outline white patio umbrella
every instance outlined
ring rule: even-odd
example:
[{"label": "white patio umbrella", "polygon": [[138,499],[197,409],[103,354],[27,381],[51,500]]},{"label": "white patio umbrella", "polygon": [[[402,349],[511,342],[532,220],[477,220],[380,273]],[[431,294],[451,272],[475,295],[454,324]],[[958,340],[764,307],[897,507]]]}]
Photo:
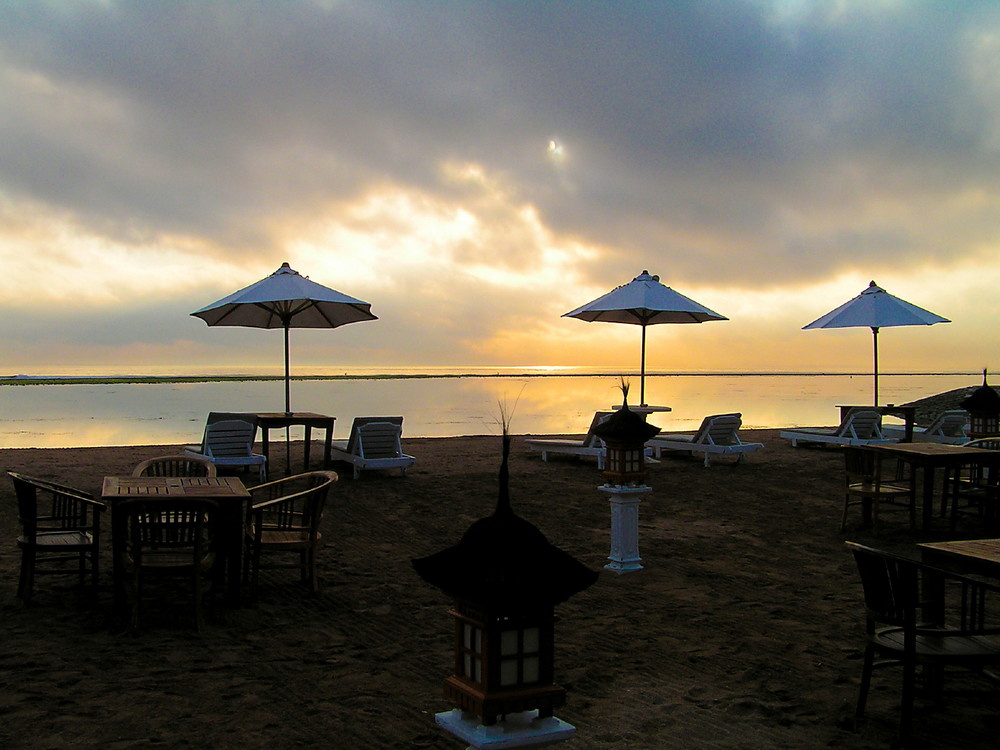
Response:
[{"label": "white patio umbrella", "polygon": [[589,322],[598,321],[641,325],[640,406],[646,406],[644,389],[646,348],[646,326],[667,323],[698,323],[727,319],[659,282],[659,276],[652,276],[644,271],[628,283],[562,316],[577,318]]},{"label": "white patio umbrella", "polygon": [[873,405],[878,406],[879,402],[878,380],[879,376],[878,335],[880,328],[900,326],[931,325],[938,323],[947,323],[951,321],[903,300],[888,293],[871,280],[869,287],[856,297],[802,328],[804,329],[857,327],[870,327],[873,335],[874,383],[874,398]]},{"label": "white patio umbrella", "polygon": [[202,319],[210,326],[238,326],[270,329],[279,328],[284,329],[285,413],[290,414],[289,328],[334,328],[350,323],[378,319],[370,310],[370,304],[314,282],[296,272],[285,262],[275,273],[191,314]]}]

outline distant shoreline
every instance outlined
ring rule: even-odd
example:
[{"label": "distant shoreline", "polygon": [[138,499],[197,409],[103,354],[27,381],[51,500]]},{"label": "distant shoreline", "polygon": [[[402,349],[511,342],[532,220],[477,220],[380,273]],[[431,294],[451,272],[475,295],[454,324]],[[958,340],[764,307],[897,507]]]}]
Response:
[{"label": "distant shoreline", "polygon": [[[14,375],[0,378],[0,386],[63,385],[174,384],[189,384],[231,382],[253,382],[284,381],[284,375],[224,375],[156,376],[131,375],[115,376],[44,376]],[[290,380],[297,381],[409,380],[420,379],[510,378],[519,379],[555,378],[638,377],[638,372],[608,372],[600,373],[533,372],[529,373],[418,373],[402,373],[322,375],[293,375]],[[647,378],[679,377],[871,377],[872,372],[699,372],[647,373]],[[908,376],[920,377],[933,376],[980,375],[979,371],[958,372],[880,373],[884,377],[891,376],[895,377]]]}]

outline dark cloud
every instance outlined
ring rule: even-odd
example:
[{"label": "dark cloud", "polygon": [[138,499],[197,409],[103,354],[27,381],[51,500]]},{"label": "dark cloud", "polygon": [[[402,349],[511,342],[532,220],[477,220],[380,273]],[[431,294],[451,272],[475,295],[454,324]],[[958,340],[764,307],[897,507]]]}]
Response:
[{"label": "dark cloud", "polygon": [[[713,276],[733,284],[775,283],[829,273],[873,254],[885,261],[932,259],[940,238],[927,224],[927,209],[959,188],[999,193],[992,115],[968,68],[975,37],[1000,25],[1000,11],[994,3],[804,3],[797,14],[765,2],[503,3],[295,2],[50,2],[7,2],[0,10],[0,55],[7,92],[0,107],[0,190],[7,197],[50,206],[96,231],[122,240],[199,237],[218,253],[282,251],[271,217],[323,212],[378,185],[391,184],[458,202],[475,196],[441,176],[447,162],[476,162],[504,183],[514,205],[534,205],[544,225],[559,235],[609,247],[613,255],[584,268],[597,276],[631,256],[628,274],[656,264],[683,278]],[[463,257],[516,258],[518,238],[489,235],[490,248],[465,247]],[[990,210],[970,208],[944,222],[976,228],[994,220]],[[870,216],[888,199],[913,206],[873,223]],[[558,165],[546,158],[545,145],[554,137],[565,146],[566,159]]]}]

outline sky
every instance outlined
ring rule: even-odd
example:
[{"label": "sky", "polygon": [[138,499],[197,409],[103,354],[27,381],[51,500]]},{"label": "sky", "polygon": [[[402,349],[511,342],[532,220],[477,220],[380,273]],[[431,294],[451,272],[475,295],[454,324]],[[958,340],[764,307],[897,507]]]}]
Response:
[{"label": "sky", "polygon": [[578,321],[561,315],[648,271],[669,286],[730,320],[648,328],[649,371],[867,371],[873,366],[869,329],[801,330],[875,281],[887,291],[951,320],[943,325],[883,329],[878,339],[882,372],[973,371],[1000,366],[1000,3],[887,0],[728,0],[696,2],[483,2],[439,0],[2,0],[0,7],[0,370],[8,374],[91,367],[118,372],[171,367],[281,367],[281,333],[209,326],[188,314],[266,276],[286,262],[308,278],[369,303],[378,321],[292,334],[292,369],[448,366],[587,366],[635,370],[639,362],[639,327]]}]

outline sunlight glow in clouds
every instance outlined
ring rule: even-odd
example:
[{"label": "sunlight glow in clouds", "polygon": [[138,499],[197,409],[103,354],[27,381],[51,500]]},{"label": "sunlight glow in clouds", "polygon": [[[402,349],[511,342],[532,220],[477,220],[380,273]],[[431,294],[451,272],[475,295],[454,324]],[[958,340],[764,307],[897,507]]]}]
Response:
[{"label": "sunlight glow in clouds", "polygon": [[888,370],[1000,369],[1000,5],[970,0],[959,14],[946,3],[755,0],[708,3],[577,4],[569,15],[559,3],[429,4],[363,1],[152,3],[136,0],[0,2],[0,360],[23,372],[36,363],[112,362],[132,370],[155,364],[273,364],[274,342],[254,332],[210,330],[187,313],[272,273],[284,261],[314,280],[371,303],[379,322],[300,336],[297,365],[516,365],[638,367],[638,329],[561,319],[562,314],[649,270],[678,291],[729,317],[731,321],[693,326],[657,326],[648,333],[650,369],[713,370],[866,369],[871,359],[863,331],[803,332],[800,327],[857,294],[873,279],[890,292],[953,320],[951,324],[894,331],[882,339]]}]

